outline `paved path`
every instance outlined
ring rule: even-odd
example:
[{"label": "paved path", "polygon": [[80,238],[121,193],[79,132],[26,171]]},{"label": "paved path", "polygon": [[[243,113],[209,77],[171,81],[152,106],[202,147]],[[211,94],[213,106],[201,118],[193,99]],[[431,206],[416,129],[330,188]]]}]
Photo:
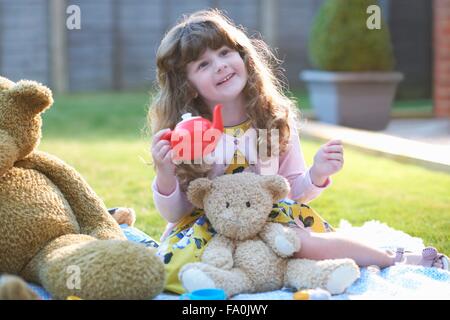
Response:
[{"label": "paved path", "polygon": [[300,131],[303,136],[307,136],[314,139],[327,140],[334,138],[340,139],[346,144],[366,152],[393,158],[397,160],[417,164],[432,169],[450,173],[450,119],[426,119],[422,120],[412,119],[398,119],[392,120],[387,129],[381,132],[368,131],[337,126],[314,121],[308,120],[301,126]]},{"label": "paved path", "polygon": [[445,119],[441,118],[439,119],[398,119],[392,120],[386,130],[383,131],[384,133],[409,139],[439,145],[450,147],[450,119]]}]

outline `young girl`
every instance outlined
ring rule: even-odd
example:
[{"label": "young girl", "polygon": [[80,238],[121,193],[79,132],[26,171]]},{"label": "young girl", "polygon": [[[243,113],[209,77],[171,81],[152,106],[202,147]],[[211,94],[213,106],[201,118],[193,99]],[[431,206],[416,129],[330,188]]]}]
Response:
[{"label": "young girl", "polygon": [[[274,172],[287,178],[291,187],[289,198],[275,204],[269,219],[282,223],[300,225],[297,232],[302,244],[301,249],[294,257],[313,259],[353,258],[359,266],[375,265],[381,267],[388,267],[398,262],[443,268],[448,266],[448,260],[432,248],[427,248],[423,254],[408,254],[399,249],[396,253],[384,251],[341,237],[313,210],[304,204],[314,199],[330,185],[330,176],[341,170],[344,161],[342,143],[338,140],[333,140],[320,147],[316,154],[311,168],[306,168],[295,124],[297,120],[295,104],[283,94],[282,85],[274,73],[277,60],[261,40],[251,40],[225,16],[216,10],[196,12],[172,28],[163,39],[157,53],[157,79],[159,90],[150,108],[148,119],[154,134],[151,151],[157,173],[152,185],[155,206],[169,223],[158,251],[167,267],[167,290],[179,293],[184,291],[178,279],[178,271],[184,264],[199,260],[204,249],[214,232],[201,209],[195,209],[187,199],[185,192],[190,181],[199,177],[210,177],[247,171],[263,174],[260,163],[250,164],[243,148],[237,148],[231,162],[210,164],[174,164],[172,151],[168,141],[160,139],[168,129],[172,129],[181,119],[181,115],[188,112],[211,120],[213,107],[219,103],[223,105],[222,114],[225,134],[239,139],[249,128],[275,130],[279,133],[279,147],[266,141],[269,150],[279,152],[278,165]],[[258,138],[259,147],[265,142]]]}]

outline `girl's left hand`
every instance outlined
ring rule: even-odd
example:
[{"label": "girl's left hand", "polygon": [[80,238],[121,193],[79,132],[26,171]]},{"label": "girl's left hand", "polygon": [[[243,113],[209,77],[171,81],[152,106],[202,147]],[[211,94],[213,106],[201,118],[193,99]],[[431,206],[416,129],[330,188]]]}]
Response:
[{"label": "girl's left hand", "polygon": [[344,161],[343,154],[343,146],[341,140],[332,140],[327,143],[321,146],[314,157],[314,163],[310,170],[310,175],[312,181],[315,185],[320,186],[324,185],[328,177],[336,173],[342,169]]}]

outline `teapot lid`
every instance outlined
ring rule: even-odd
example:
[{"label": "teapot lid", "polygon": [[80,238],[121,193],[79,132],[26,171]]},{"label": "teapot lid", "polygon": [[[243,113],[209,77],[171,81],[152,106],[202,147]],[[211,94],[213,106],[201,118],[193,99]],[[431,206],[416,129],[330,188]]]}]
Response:
[{"label": "teapot lid", "polygon": [[184,122],[188,120],[199,118],[202,118],[199,116],[194,116],[193,118],[192,113],[185,113],[181,116],[182,120],[183,121],[178,122],[180,123]]},{"label": "teapot lid", "polygon": [[192,113],[185,113],[181,116],[183,120],[186,120],[192,117]]}]

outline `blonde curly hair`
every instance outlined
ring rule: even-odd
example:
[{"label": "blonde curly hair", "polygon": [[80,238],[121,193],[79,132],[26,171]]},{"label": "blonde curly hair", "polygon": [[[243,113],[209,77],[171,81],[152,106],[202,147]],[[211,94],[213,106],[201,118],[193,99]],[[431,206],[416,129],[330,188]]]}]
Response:
[{"label": "blonde curly hair", "polygon": [[[197,94],[187,79],[187,64],[197,59],[208,48],[215,50],[225,46],[237,51],[244,61],[248,74],[248,80],[243,92],[246,99],[246,113],[253,127],[257,129],[266,129],[270,133],[272,129],[277,129],[279,134],[279,152],[283,153],[286,149],[289,141],[290,131],[289,123],[295,123],[298,118],[298,112],[294,101],[284,94],[285,82],[281,80],[283,76],[282,71],[279,67],[280,62],[261,39],[250,39],[242,28],[237,26],[218,9],[199,11],[189,16],[184,16],[182,20],[166,33],[158,49],[156,57],[157,68],[156,87],[156,95],[152,97],[152,101],[147,116],[148,124],[153,134],[164,128],[169,128],[173,129],[180,120],[182,114],[188,112],[211,120],[212,112]],[[205,164],[178,164],[176,174],[179,180],[181,189],[186,191],[188,183],[196,178],[207,176],[212,166]],[[264,141],[259,137],[258,142],[260,149],[263,143],[269,154],[273,151],[269,135]]]}]

